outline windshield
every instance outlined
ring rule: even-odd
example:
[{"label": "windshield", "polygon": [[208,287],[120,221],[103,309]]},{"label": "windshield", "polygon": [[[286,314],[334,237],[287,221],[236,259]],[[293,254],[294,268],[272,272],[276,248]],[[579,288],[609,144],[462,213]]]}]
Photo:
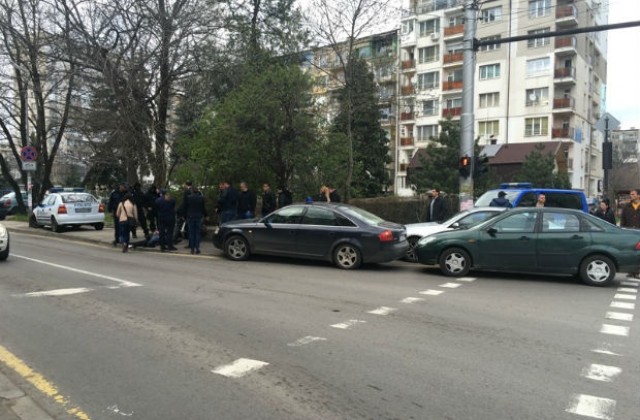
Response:
[{"label": "windshield", "polygon": [[494,198],[498,198],[498,192],[503,191],[507,194],[505,198],[509,200],[510,204],[514,202],[521,190],[512,190],[504,189],[506,190],[490,190],[485,193],[478,199],[474,205],[476,207],[489,207],[491,202]]},{"label": "windshield", "polygon": [[349,216],[355,217],[360,220],[361,220],[370,225],[374,225],[375,226],[385,221],[385,220],[365,210],[355,207],[350,207],[345,206],[340,208],[343,212]]}]

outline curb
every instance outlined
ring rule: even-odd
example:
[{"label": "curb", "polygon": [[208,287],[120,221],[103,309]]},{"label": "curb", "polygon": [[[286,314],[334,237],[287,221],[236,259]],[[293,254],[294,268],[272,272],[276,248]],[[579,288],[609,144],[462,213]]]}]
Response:
[{"label": "curb", "polygon": [[55,420],[48,414],[20,389],[4,375],[0,372],[0,419],[5,420]]}]

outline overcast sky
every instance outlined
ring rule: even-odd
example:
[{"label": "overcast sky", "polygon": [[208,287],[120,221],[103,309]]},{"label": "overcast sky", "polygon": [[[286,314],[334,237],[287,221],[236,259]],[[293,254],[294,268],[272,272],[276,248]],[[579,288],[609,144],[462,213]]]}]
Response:
[{"label": "overcast sky", "polygon": [[[640,27],[620,29],[608,31],[608,41],[609,47],[608,51],[607,96],[607,111],[622,123],[620,128],[625,129],[633,127],[640,129]],[[603,0],[603,4],[609,2],[609,23],[615,23],[635,21],[640,21],[640,0]]]}]

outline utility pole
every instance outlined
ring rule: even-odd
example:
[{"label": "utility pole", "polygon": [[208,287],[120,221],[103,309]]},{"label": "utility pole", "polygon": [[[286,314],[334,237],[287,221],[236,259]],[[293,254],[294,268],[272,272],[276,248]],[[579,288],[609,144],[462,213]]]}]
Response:
[{"label": "utility pole", "polygon": [[[474,173],[473,167],[474,161],[474,124],[475,120],[474,109],[475,58],[475,39],[477,20],[477,15],[479,7],[477,0],[469,0],[469,2],[465,7],[465,14],[463,46],[463,80],[462,103],[460,149],[460,158],[469,157],[471,164],[471,169],[470,174]],[[468,209],[473,207],[474,193],[474,189],[473,176],[459,176],[459,194],[460,210]]]},{"label": "utility pole", "polygon": [[609,140],[609,117],[605,117],[605,123],[604,138],[602,160],[602,166],[604,174],[603,179],[603,196],[607,198],[609,197],[609,172],[612,168],[613,152],[612,148],[612,144]]}]

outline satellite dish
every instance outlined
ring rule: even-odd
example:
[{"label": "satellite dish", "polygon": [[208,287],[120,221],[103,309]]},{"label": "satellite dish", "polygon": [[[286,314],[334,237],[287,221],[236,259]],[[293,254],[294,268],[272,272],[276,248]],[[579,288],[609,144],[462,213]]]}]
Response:
[{"label": "satellite dish", "polygon": [[529,100],[532,102],[538,101],[536,100],[538,99],[534,92],[529,95]]}]

